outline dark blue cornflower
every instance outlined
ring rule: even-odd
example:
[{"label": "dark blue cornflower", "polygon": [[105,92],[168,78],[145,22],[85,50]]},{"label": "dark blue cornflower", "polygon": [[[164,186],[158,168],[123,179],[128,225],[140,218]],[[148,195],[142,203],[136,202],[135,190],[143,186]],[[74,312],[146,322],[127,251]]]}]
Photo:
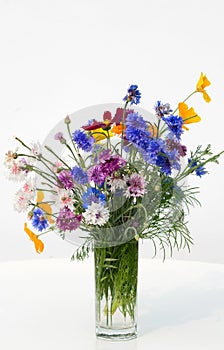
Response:
[{"label": "dark blue cornflower", "polygon": [[200,177],[206,174],[207,172],[203,166],[199,166],[195,171],[196,175]]},{"label": "dark blue cornflower", "polygon": [[32,223],[33,227],[37,229],[38,231],[42,231],[48,227],[48,222],[44,215],[43,211],[39,208],[35,208],[33,212],[32,221]]},{"label": "dark blue cornflower", "polygon": [[183,122],[183,121],[182,117],[178,116],[170,115],[169,116],[163,117],[162,118],[168,127],[169,130],[175,135],[178,140],[180,140],[181,135],[183,132],[182,128]]},{"label": "dark blue cornflower", "polygon": [[76,130],[72,135],[72,139],[77,145],[80,148],[84,151],[89,152],[87,151],[91,151],[92,147],[93,144],[95,140],[94,139],[91,135],[90,137],[84,132],[86,131]]},{"label": "dark blue cornflower", "polygon": [[87,173],[82,170],[83,169],[78,166],[76,166],[72,168],[71,173],[74,180],[78,183],[83,185],[87,183],[88,183],[88,178]]},{"label": "dark blue cornflower", "polygon": [[98,190],[92,187],[89,187],[85,193],[84,193],[82,197],[83,202],[83,206],[86,210],[92,203],[92,202],[96,203],[100,203],[105,204],[106,202],[106,198],[104,194]]},{"label": "dark blue cornflower", "polygon": [[154,107],[156,114],[159,118],[161,118],[165,115],[169,115],[172,111],[171,107],[170,109],[170,105],[169,103],[163,104],[162,105],[161,101],[157,101],[155,106]]},{"label": "dark blue cornflower", "polygon": [[128,88],[127,95],[122,99],[125,101],[130,102],[131,106],[133,104],[137,104],[136,105],[140,103],[141,94],[139,90],[138,89],[138,85],[130,85],[129,90]]},{"label": "dark blue cornflower", "polygon": [[195,170],[194,169],[196,175],[200,177],[206,174],[207,172],[204,166],[198,165],[197,161],[192,159],[188,159],[188,163],[190,168],[192,168],[196,167]]},{"label": "dark blue cornflower", "polygon": [[162,172],[166,174],[164,175],[171,175],[171,166],[168,156],[165,154],[161,154],[157,156],[156,163],[157,166],[160,167]]},{"label": "dark blue cornflower", "polygon": [[138,114],[138,112],[136,112],[128,114],[128,115],[125,123],[127,128],[127,126],[131,126],[137,129],[145,131],[147,130],[147,124],[146,122],[141,115]]}]

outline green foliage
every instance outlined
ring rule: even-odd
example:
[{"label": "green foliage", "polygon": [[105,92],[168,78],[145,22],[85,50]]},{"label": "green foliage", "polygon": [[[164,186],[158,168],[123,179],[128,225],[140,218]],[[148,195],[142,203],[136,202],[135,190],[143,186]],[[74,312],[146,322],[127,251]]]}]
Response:
[{"label": "green foliage", "polygon": [[109,323],[109,317],[110,317],[114,314],[118,307],[126,318],[127,314],[134,320],[134,315],[136,303],[137,284],[138,262],[138,242],[134,239],[129,242],[112,247],[94,248],[95,269],[96,296],[99,313],[103,313],[100,306],[105,297],[105,305],[103,311],[104,316]]}]

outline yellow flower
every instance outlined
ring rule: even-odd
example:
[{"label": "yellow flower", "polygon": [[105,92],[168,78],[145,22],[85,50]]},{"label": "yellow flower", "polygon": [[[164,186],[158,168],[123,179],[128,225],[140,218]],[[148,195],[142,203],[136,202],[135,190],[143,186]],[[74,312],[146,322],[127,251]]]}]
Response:
[{"label": "yellow flower", "polygon": [[[102,128],[97,128],[99,129],[95,129],[92,131],[92,135],[96,141],[97,142],[98,142],[108,137],[108,136],[110,137],[114,136],[113,135],[110,130],[108,132]],[[109,136],[108,134],[109,132]]]},{"label": "yellow flower", "polygon": [[38,207],[42,209],[46,214],[46,216],[50,224],[54,224],[55,221],[52,218],[51,213],[52,215],[52,210],[51,206],[47,203],[40,203],[43,201],[44,197],[44,192],[42,191],[38,191],[37,194],[37,200],[36,200]]},{"label": "yellow flower", "polygon": [[196,88],[197,91],[202,93],[203,95],[204,100],[208,103],[212,100],[211,99],[209,95],[207,93],[205,89],[205,88],[211,84],[209,80],[207,79],[206,74],[205,76],[202,72],[201,75],[197,83]]},{"label": "yellow flower", "polygon": [[190,108],[188,108],[187,104],[183,102],[180,102],[178,105],[179,112],[179,116],[181,116],[183,120],[183,125],[182,127],[187,130],[190,130],[184,125],[186,124],[195,123],[200,121],[201,119],[197,114],[192,107]]},{"label": "yellow flower", "polygon": [[27,223],[24,223],[24,230],[28,235],[32,242],[34,243],[35,247],[37,253],[42,253],[44,249],[44,243],[39,239],[37,235],[30,230],[27,226]]}]

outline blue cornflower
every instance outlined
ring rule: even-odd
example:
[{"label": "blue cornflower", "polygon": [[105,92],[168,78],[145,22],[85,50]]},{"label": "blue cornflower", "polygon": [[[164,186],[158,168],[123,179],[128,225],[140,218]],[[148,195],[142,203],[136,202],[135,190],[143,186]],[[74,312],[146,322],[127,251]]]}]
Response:
[{"label": "blue cornflower", "polygon": [[161,101],[157,101],[155,106],[154,107],[156,114],[159,118],[161,118],[165,115],[167,115],[171,113],[172,111],[171,107],[170,109],[170,105],[169,103],[163,104],[162,105]]},{"label": "blue cornflower", "polygon": [[150,140],[150,132],[148,131],[143,131],[139,129],[137,129],[131,126],[128,126],[126,129],[126,139],[130,141],[143,150],[146,150],[148,147]]},{"label": "blue cornflower", "polygon": [[207,172],[203,166],[199,166],[195,171],[196,175],[200,177],[206,174]]},{"label": "blue cornflower", "polygon": [[183,122],[183,121],[182,117],[178,116],[170,115],[169,116],[163,117],[162,118],[168,127],[169,130],[175,135],[178,140],[180,140],[181,135],[183,132],[182,128]]},{"label": "blue cornflower", "polygon": [[156,162],[158,154],[164,146],[165,144],[164,140],[157,138],[159,139],[150,138],[146,149],[142,152],[142,155],[146,162],[150,164],[156,164]]},{"label": "blue cornflower", "polygon": [[105,204],[106,202],[106,198],[104,194],[98,190],[92,187],[89,187],[85,193],[84,193],[82,197],[83,202],[83,206],[86,210],[92,203],[92,202],[96,203],[100,203]]},{"label": "blue cornflower", "polygon": [[180,163],[179,159],[180,161],[179,153],[177,149],[175,149],[166,153],[167,155],[172,168],[178,170],[180,170],[181,166],[180,167]]},{"label": "blue cornflower", "polygon": [[83,185],[87,183],[88,183],[88,178],[87,173],[82,170],[83,169],[78,166],[76,166],[72,168],[71,173],[74,180],[78,183]]},{"label": "blue cornflower", "polygon": [[197,161],[196,161],[192,159],[188,159],[188,163],[191,169],[192,168],[193,168],[197,166],[197,168],[195,168],[195,171],[194,169],[196,175],[200,177],[206,174],[207,172],[205,168],[206,167],[204,167],[200,165],[198,166],[198,165]]},{"label": "blue cornflower", "polygon": [[140,103],[141,94],[139,90],[138,89],[138,85],[130,85],[129,90],[128,88],[127,95],[122,99],[125,101],[130,102],[131,106],[133,104],[137,104],[136,105]]},{"label": "blue cornflower", "polygon": [[161,171],[167,175],[171,175],[171,165],[169,160],[166,154],[160,154],[159,156],[158,154],[156,161],[156,165],[161,168]]},{"label": "blue cornflower", "polygon": [[147,124],[146,122],[141,115],[138,114],[138,112],[131,113],[129,114],[128,115],[125,123],[127,127],[130,126],[134,127],[134,128],[144,131],[148,130],[147,129]]},{"label": "blue cornflower", "polygon": [[89,152],[87,151],[91,151],[92,146],[95,140],[94,139],[91,135],[90,137],[84,132],[86,131],[76,130],[72,135],[72,139],[77,145],[80,148],[84,151]]},{"label": "blue cornflower", "polygon": [[32,224],[38,231],[42,231],[48,227],[48,222],[46,218],[44,216],[43,211],[39,208],[35,208],[33,212],[32,220]]}]

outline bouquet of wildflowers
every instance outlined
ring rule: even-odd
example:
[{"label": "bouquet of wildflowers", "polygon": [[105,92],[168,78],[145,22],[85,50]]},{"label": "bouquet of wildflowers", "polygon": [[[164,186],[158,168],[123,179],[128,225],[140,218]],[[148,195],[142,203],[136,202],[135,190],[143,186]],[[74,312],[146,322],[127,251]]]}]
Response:
[{"label": "bouquet of wildflowers", "polygon": [[55,232],[65,238],[68,232],[74,235],[81,235],[83,241],[72,257],[83,260],[93,248],[112,247],[134,240],[151,239],[156,251],[158,246],[165,252],[168,247],[171,251],[175,248],[190,247],[192,240],[186,221],[186,214],[191,206],[198,203],[197,196],[198,189],[189,187],[184,179],[193,174],[200,177],[207,173],[206,164],[210,162],[217,162],[222,152],[216,155],[212,153],[210,144],[205,147],[199,146],[192,152],[181,141],[182,136],[188,129],[189,124],[199,122],[200,118],[193,108],[186,105],[186,100],[195,93],[201,93],[206,102],[210,102],[210,98],[205,89],[211,84],[202,72],[195,90],[173,110],[169,103],[156,102],[153,120],[146,120],[133,106],[139,104],[141,95],[137,85],[129,86],[123,107],[117,108],[115,113],[106,110],[103,115],[90,120],[78,130],[71,130],[72,121],[68,115],[65,119],[67,130],[67,136],[60,132],[55,135],[55,141],[63,144],[69,155],[68,162],[47,145],[42,146],[37,142],[28,145],[17,137],[16,138],[23,150],[17,149],[6,154],[5,165],[9,179],[22,182],[21,187],[15,195],[14,208],[19,212],[27,212],[27,220],[23,228],[34,243],[37,252],[41,253],[45,247],[42,238],[45,234]]}]

